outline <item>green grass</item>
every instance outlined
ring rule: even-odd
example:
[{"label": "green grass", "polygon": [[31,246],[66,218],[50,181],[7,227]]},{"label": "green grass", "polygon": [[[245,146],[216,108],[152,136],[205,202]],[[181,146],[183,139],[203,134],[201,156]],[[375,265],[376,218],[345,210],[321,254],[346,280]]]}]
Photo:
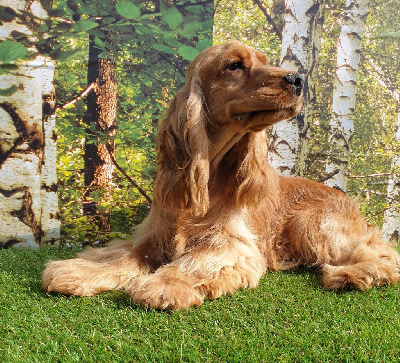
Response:
[{"label": "green grass", "polygon": [[0,250],[0,362],[180,362],[380,362],[400,362],[400,286],[384,287],[364,292],[351,292],[336,293],[322,290],[319,275],[304,271],[285,273],[270,273],[261,280],[258,289],[242,290],[214,301],[207,301],[200,307],[177,312],[165,312],[147,309],[132,303],[124,292],[110,292],[91,298],[66,297],[59,294],[46,294],[40,288],[40,275],[46,260],[72,257],[75,253],[65,250],[44,249],[40,250]]}]

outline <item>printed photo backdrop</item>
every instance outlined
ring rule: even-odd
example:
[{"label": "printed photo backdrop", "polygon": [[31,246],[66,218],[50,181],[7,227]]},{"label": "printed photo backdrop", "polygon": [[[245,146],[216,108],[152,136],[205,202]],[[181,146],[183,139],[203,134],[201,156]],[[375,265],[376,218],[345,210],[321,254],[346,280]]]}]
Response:
[{"label": "printed photo backdrop", "polygon": [[101,245],[115,238],[124,238],[132,234],[136,225],[147,215],[151,202],[155,168],[155,146],[158,122],[176,91],[182,85],[186,67],[203,49],[230,39],[238,39],[266,54],[270,64],[296,70],[306,78],[303,112],[294,119],[283,122],[270,129],[269,160],[279,172],[288,175],[300,175],[340,189],[359,200],[365,218],[382,228],[387,239],[398,240],[400,225],[399,200],[399,166],[400,14],[397,1],[338,0],[293,2],[280,0],[152,1],[131,0],[35,1],[3,0],[0,6],[0,247],[55,245],[70,246]]}]

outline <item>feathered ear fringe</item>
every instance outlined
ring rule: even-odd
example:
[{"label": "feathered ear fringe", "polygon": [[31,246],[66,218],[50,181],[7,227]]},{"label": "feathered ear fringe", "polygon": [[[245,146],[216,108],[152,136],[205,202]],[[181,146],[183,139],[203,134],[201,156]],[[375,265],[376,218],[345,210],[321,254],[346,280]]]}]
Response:
[{"label": "feathered ear fringe", "polygon": [[267,163],[267,138],[265,131],[247,133],[235,147],[235,156],[239,162],[236,174],[236,181],[237,185],[236,194],[236,201],[238,205],[251,205],[258,202],[267,195],[274,199],[278,199],[278,187],[279,182],[277,177],[271,166]]},{"label": "feathered ear fringe", "polygon": [[203,215],[207,212],[209,205],[208,187],[209,175],[209,166],[208,153],[209,143],[206,128],[206,114],[204,108],[203,93],[198,78],[194,75],[189,84],[179,91],[173,101],[165,119],[159,130],[158,138],[157,159],[159,168],[155,185],[155,200],[166,212],[173,213],[185,208],[191,208],[194,215]]}]

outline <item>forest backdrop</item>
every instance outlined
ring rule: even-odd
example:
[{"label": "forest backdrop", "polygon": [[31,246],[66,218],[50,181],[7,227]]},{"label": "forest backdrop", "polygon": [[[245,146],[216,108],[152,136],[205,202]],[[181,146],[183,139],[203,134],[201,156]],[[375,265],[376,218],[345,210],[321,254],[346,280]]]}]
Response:
[{"label": "forest backdrop", "polygon": [[[201,50],[229,39],[239,39],[265,53],[270,64],[276,66],[285,62],[303,72],[309,81],[303,115],[280,129],[271,129],[270,159],[281,172],[329,183],[342,173],[347,182],[335,185],[359,200],[363,213],[370,222],[380,226],[393,218],[387,237],[397,241],[400,222],[398,189],[400,144],[399,125],[400,53],[400,12],[396,0],[346,1],[306,1],[296,5],[282,0],[150,1],[101,0],[38,2],[5,0],[0,7],[0,113],[1,121],[0,152],[0,244],[6,246],[27,244],[28,238],[8,232],[28,226],[33,233],[32,244],[58,244],[57,225],[61,220],[61,245],[102,244],[113,238],[128,236],[149,211],[155,171],[155,145],[158,121],[184,78],[185,68]],[[360,20],[359,49],[352,45],[357,62],[356,81],[350,80],[356,90],[355,107],[349,106],[350,133],[348,139],[333,132],[337,106],[334,102],[340,68],[338,55],[345,47],[341,32],[356,15]],[[40,57],[41,66],[29,66],[30,71],[40,68],[53,69],[54,89],[43,87],[39,90],[40,107],[27,104],[28,81],[36,76],[24,72],[21,63],[37,62]],[[304,12],[311,36],[297,36],[293,19],[300,10]],[[44,167],[55,162],[45,156],[57,155],[57,185],[54,177],[45,179],[39,175],[48,175]],[[21,102],[32,112],[40,118],[40,122],[23,123]],[[55,194],[60,209],[44,213],[43,205]],[[282,142],[293,124],[299,140]],[[348,156],[332,147],[336,140],[338,145],[352,146]],[[345,165],[343,172],[327,166],[332,159]],[[288,156],[277,162],[275,156],[287,153],[293,153],[293,166]],[[38,188],[26,187],[27,180],[38,180]],[[17,165],[16,155],[24,155],[25,164]],[[305,39],[304,47],[298,51],[295,43]],[[306,54],[303,64],[296,51]],[[280,150],[279,145],[289,145],[289,150]],[[39,168],[31,167],[36,157]],[[308,28],[299,22],[299,31]],[[41,131],[35,130],[36,123],[41,125]],[[12,227],[19,221],[21,228]],[[57,144],[57,154],[51,141]],[[365,12],[356,13],[362,6]]]}]

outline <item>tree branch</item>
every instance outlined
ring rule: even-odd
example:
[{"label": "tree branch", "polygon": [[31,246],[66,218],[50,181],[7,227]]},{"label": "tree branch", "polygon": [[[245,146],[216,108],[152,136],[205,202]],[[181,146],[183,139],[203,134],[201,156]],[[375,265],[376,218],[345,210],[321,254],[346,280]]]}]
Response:
[{"label": "tree branch", "polygon": [[95,83],[93,82],[87,86],[79,95],[62,105],[56,106],[54,110],[53,115],[58,111],[62,109],[64,109],[74,104],[89,93],[93,88],[95,85]]},{"label": "tree branch", "polygon": [[335,170],[331,172],[325,176],[324,177],[320,177],[317,181],[318,183],[322,183],[325,182],[325,181],[330,179],[334,176],[340,172],[340,169],[335,169]]},{"label": "tree branch", "polygon": [[113,151],[111,145],[107,144],[106,145],[107,149],[110,156],[111,160],[117,169],[140,193],[148,202],[149,204],[153,203],[151,199],[147,194],[139,185],[136,180],[135,180],[127,174],[123,168],[118,164],[113,154]]},{"label": "tree branch", "polygon": [[371,177],[378,177],[385,176],[389,176],[392,174],[389,172],[383,172],[381,173],[375,173],[367,175],[349,175],[348,178],[355,179],[361,179]]},{"label": "tree branch", "polygon": [[399,105],[400,103],[400,92],[396,90],[396,89],[392,84],[390,80],[385,76],[383,70],[377,65],[375,63],[372,59],[368,57],[367,59],[369,64],[372,68],[374,72],[378,75],[378,81],[380,85],[386,89],[386,91],[390,93],[397,102]]},{"label": "tree branch", "polygon": [[266,19],[271,26],[273,30],[280,40],[282,40],[282,33],[279,28],[274,21],[267,11],[263,6],[259,0],[253,0],[254,4],[256,4],[264,15]]}]

